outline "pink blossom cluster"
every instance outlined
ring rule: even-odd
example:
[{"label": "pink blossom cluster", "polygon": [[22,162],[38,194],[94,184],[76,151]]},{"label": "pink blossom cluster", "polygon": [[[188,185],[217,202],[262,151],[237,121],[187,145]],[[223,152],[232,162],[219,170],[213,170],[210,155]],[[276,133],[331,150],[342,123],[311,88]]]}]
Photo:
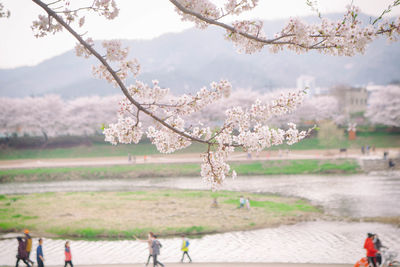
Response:
[{"label": "pink blossom cluster", "polygon": [[260,0],[239,0],[241,1],[235,0],[228,0],[226,4],[225,5],[225,9],[228,14],[233,14],[238,15],[243,12],[246,11],[253,9],[256,7],[259,1]]},{"label": "pink blossom cluster", "polygon": [[267,39],[262,27],[262,21],[247,21],[249,20],[236,21],[231,25],[225,24],[218,21],[223,17],[230,15],[234,15],[253,8],[256,6],[258,1],[243,1],[229,0],[225,5],[225,9],[220,9],[210,1],[204,0],[190,1],[186,0],[182,0],[178,1],[186,10],[180,8],[175,4],[177,12],[181,15],[183,20],[194,21],[197,27],[202,28],[206,28],[209,23],[215,24],[226,29],[225,38],[233,42],[239,52],[244,52],[249,54],[258,52],[266,45],[270,46],[270,51],[276,53],[285,49],[293,50],[298,53],[305,53],[311,49],[315,49],[322,53],[343,56],[352,56],[358,53],[364,53],[367,45],[379,36],[385,35],[388,40],[397,41],[400,35],[400,18],[390,22],[386,21],[380,23],[376,25],[370,24],[365,27],[357,16],[360,12],[359,8],[353,5],[348,5],[343,19],[334,21],[323,18],[320,24],[308,24],[297,18],[291,18],[285,27],[271,39]]},{"label": "pink blossom cluster", "polygon": [[[197,13],[206,18],[214,19],[218,19],[221,15],[220,12],[215,4],[210,1],[206,0],[195,0],[197,1],[189,0],[177,0],[177,2],[185,8],[192,11]],[[207,27],[208,23],[193,16],[185,13],[180,10],[181,9],[176,8],[176,12],[181,15],[183,21],[193,21],[197,27],[203,29]]]},{"label": "pink blossom cluster", "polygon": [[[78,57],[90,58],[91,52],[82,45],[78,43],[75,47],[75,52]],[[93,46],[94,46],[94,42],[92,38],[88,37],[85,41],[88,45]]]},{"label": "pink blossom cluster", "polygon": [[[157,147],[158,151],[165,153],[171,153],[177,150],[182,149],[191,145],[191,142],[186,138],[166,128],[165,126],[157,125],[156,127],[152,126],[148,127],[147,132],[146,130],[147,137],[151,139],[152,143]],[[184,123],[185,123],[183,119],[179,117],[171,117],[166,120],[166,124],[167,123],[171,125],[178,130],[184,132]]]},{"label": "pink blossom cluster", "polygon": [[119,9],[117,7],[115,0],[95,0],[94,4],[93,5],[98,11],[98,13],[106,18],[111,20],[117,17],[119,13]]},{"label": "pink blossom cluster", "polygon": [[138,143],[142,137],[143,133],[141,127],[141,123],[137,121],[131,117],[125,117],[119,116],[118,122],[114,124],[110,124],[109,127],[104,129],[103,133],[105,136],[105,141],[115,145],[118,143],[128,144],[133,143]]},{"label": "pink blossom cluster", "polygon": [[320,24],[311,25],[304,22],[297,18],[291,18],[285,27],[274,37],[280,40],[271,46],[270,50],[275,53],[285,48],[296,51],[298,54],[306,52],[311,49],[318,49],[318,51],[328,54],[342,56],[352,56],[358,53],[364,53],[367,45],[380,35],[384,34],[388,35],[392,38],[398,38],[400,31],[400,20],[398,19],[390,23],[387,22],[381,23],[376,27],[371,24],[364,27],[358,17],[360,11],[359,8],[352,5],[348,5],[346,13],[343,19],[335,21],[331,21],[325,18],[323,18]]},{"label": "pink blossom cluster", "polygon": [[[85,16],[79,15],[85,11],[91,11],[95,12],[99,15],[111,20],[117,17],[119,13],[115,0],[99,0],[89,1],[87,0],[79,1],[79,5],[75,6],[76,2],[72,4],[70,0],[60,0],[48,4],[49,8],[53,5],[57,5],[57,11],[54,11],[61,18],[69,25],[76,22],[79,27],[83,27],[85,23]],[[37,20],[33,21],[33,23],[31,27],[36,37],[41,37],[46,36],[49,32],[54,34],[59,31],[62,31],[63,27],[52,17],[48,16],[39,15]],[[61,7],[64,10],[58,11]]]},{"label": "pink blossom cluster", "polygon": [[55,33],[63,30],[62,26],[56,22],[53,18],[49,17],[50,16],[39,15],[37,20],[33,21],[31,28],[34,32],[34,36],[38,38],[42,37],[47,35],[47,33],[51,33],[55,34]]},{"label": "pink blossom cluster", "polygon": [[232,86],[227,80],[222,80],[219,82],[213,82],[210,84],[211,90],[210,90],[205,87],[201,88],[194,96],[185,94],[177,98],[170,99],[169,107],[166,109],[168,113],[179,115],[188,115],[201,110],[205,107],[224,97],[226,98],[229,97]]},{"label": "pink blossom cluster", "polygon": [[[236,172],[230,172],[230,167],[227,163],[229,154],[235,150],[235,147],[242,147],[247,151],[260,151],[273,145],[278,145],[282,144],[286,141],[287,144],[291,145],[303,139],[309,132],[303,131],[299,131],[293,123],[288,123],[289,129],[285,130],[271,128],[267,125],[260,124],[259,117],[273,113],[276,114],[284,114],[289,111],[294,109],[300,104],[303,99],[301,95],[305,93],[302,91],[298,94],[291,94],[283,95],[271,105],[263,105],[258,100],[251,108],[245,109],[241,107],[234,107],[226,111],[226,119],[221,130],[211,137],[216,141],[216,151],[210,151],[202,156],[203,160],[201,167],[201,174],[204,180],[208,182],[214,190],[223,184],[225,178],[230,175],[236,177]],[[286,109],[279,108],[275,108],[283,103],[291,103]]]},{"label": "pink blossom cluster", "polygon": [[115,40],[112,40],[108,41],[103,41],[102,44],[103,48],[107,49],[106,50],[106,59],[113,62],[114,61],[120,61],[124,60],[127,56],[129,52],[129,48],[128,47],[122,48],[121,45],[122,45],[120,41]]},{"label": "pink blossom cluster", "polygon": [[261,51],[265,44],[257,40],[246,37],[239,33],[245,33],[251,36],[253,36],[259,39],[265,39],[266,37],[265,33],[263,30],[263,21],[251,21],[245,20],[243,21],[234,21],[233,25],[235,32],[227,30],[225,37],[228,40],[232,41],[237,48],[238,52],[243,53],[250,54]]},{"label": "pink blossom cluster", "polygon": [[[220,188],[223,184],[225,179],[230,173],[230,166],[226,162],[228,158],[228,155],[234,151],[234,147],[224,146],[218,146],[217,151],[209,151],[201,155],[202,158],[201,171],[200,173],[202,178],[205,183],[209,184],[212,190],[216,190]],[[236,172],[232,170],[231,174],[232,178],[236,178]]]},{"label": "pink blossom cluster", "polygon": [[[105,58],[112,62],[118,62],[118,66],[119,68],[116,73],[120,80],[125,81],[128,77],[131,73],[135,78],[139,73],[140,69],[140,65],[137,59],[126,60],[129,50],[128,48],[122,48],[121,42],[116,40],[109,41],[105,41],[101,44],[106,50]],[[110,83],[117,87],[118,85],[109,69],[105,65],[101,64],[101,65],[92,67],[92,71],[94,76],[100,79],[104,79]],[[87,49],[78,44],[76,48],[77,55],[88,55],[87,50]]]}]

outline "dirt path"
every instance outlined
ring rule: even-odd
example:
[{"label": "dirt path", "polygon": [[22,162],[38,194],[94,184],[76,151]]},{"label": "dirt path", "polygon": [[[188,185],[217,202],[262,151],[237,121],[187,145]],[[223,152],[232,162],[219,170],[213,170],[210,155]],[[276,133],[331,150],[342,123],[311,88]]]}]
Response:
[{"label": "dirt path", "polygon": [[[88,158],[74,158],[52,159],[32,159],[10,160],[4,160],[0,161],[0,169],[40,168],[59,167],[95,166],[123,165],[157,163],[193,163],[202,162],[199,153],[193,153],[189,154],[155,155],[132,157],[130,162],[127,157],[110,157]],[[240,152],[233,153],[228,160],[232,161],[242,161],[296,159],[328,159],[347,158],[358,159],[362,156],[358,150],[350,150],[345,153],[341,153],[337,149],[333,150],[307,150],[285,151],[264,151],[260,153],[253,153],[251,156],[246,153]],[[382,158],[384,149],[377,149],[374,154],[369,155],[368,157]],[[400,148],[394,148],[390,149],[385,149],[385,151],[389,151],[390,155],[395,155],[400,152]]]}]

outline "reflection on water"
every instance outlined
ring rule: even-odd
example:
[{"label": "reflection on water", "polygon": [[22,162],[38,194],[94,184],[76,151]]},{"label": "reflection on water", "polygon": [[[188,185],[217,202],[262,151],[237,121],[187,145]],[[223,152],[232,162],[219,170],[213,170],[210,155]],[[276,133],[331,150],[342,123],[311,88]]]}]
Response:
[{"label": "reflection on water", "polygon": [[[390,176],[386,175],[356,175],[344,176],[334,175],[330,176],[316,175],[270,176],[243,176],[233,180],[227,180],[226,184],[223,189],[229,190],[276,193],[284,195],[302,197],[310,200],[314,203],[323,206],[327,212],[336,215],[355,217],[400,216],[400,174]],[[128,180],[69,181],[58,182],[18,183],[0,184],[0,194],[43,192],[78,191],[126,191],[139,190],[144,187],[161,188],[204,189],[209,189],[199,178],[143,178]]]},{"label": "reflection on water", "polygon": [[[210,235],[190,241],[190,255],[195,262],[279,262],[302,263],[354,263],[364,255],[363,244],[367,232],[374,232],[379,233],[383,244],[400,253],[400,229],[390,225],[370,223],[318,222],[309,222],[290,226],[250,231]],[[140,263],[146,261],[148,252],[146,244],[129,240],[121,241],[72,241],[71,245],[74,264],[107,264],[130,263]],[[64,240],[57,240],[45,239],[43,247],[47,265],[62,265],[64,258]],[[177,238],[161,240],[163,245],[160,260],[167,262],[178,262],[181,256],[180,251],[181,239]],[[0,240],[0,264],[14,265],[17,246],[17,239]],[[35,248],[37,243],[35,238],[34,242]],[[36,258],[35,253],[31,258]]]}]

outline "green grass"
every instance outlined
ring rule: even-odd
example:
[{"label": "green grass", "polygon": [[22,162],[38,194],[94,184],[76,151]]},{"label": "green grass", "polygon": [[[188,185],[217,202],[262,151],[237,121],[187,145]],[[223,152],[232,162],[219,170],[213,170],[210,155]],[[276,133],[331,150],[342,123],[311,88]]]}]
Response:
[{"label": "green grass", "polygon": [[308,159],[306,160],[279,160],[258,162],[238,164],[236,163],[232,164],[231,167],[236,170],[237,173],[243,175],[262,175],[285,174],[289,174],[332,173],[356,173],[359,169],[358,163],[354,160],[324,160]]},{"label": "green grass", "polygon": [[[82,167],[66,167],[48,168],[20,169],[0,170],[0,182],[23,181],[47,181],[51,180],[90,179],[121,178],[144,177],[164,177],[187,176],[198,176],[200,172],[200,164],[188,163],[178,163],[176,164],[145,164],[114,166]],[[246,162],[235,162],[231,163],[231,167],[240,175],[265,175],[288,174],[297,174],[340,173],[350,174],[358,172],[360,168],[357,161],[351,159],[333,160],[327,160],[308,159],[304,160],[278,160]],[[6,197],[0,197],[0,201],[4,201]],[[19,199],[12,199],[13,202]]]},{"label": "green grass", "polygon": [[[54,158],[82,158],[105,157],[118,157],[122,156],[127,157],[129,153],[133,156],[139,156],[159,154],[155,146],[149,143],[142,143],[131,145],[120,144],[116,146],[109,144],[98,144],[96,143],[90,146],[80,146],[65,148],[43,149],[4,149],[0,150],[0,160],[23,159],[30,159],[41,158],[45,159]],[[204,145],[196,143],[185,149],[177,151],[174,154],[185,153],[197,153],[206,151],[206,147]]]},{"label": "green grass", "polygon": [[[183,234],[192,235],[239,230],[244,230],[303,221],[321,217],[322,211],[305,200],[274,195],[224,191],[219,192],[165,189],[131,192],[77,192],[72,195],[68,193],[57,193],[49,194],[43,193],[7,196],[7,200],[13,198],[18,198],[17,202],[8,202],[12,206],[7,206],[5,202],[0,202],[0,232],[9,232],[20,231],[27,228],[33,231],[36,235],[79,238],[89,239],[106,238],[130,238],[134,235],[143,238],[150,231],[166,236],[174,236]],[[250,199],[251,209],[238,209],[239,197],[243,194]],[[218,197],[218,208],[210,207],[214,197]]]},{"label": "green grass", "polygon": [[[49,230],[49,233],[56,234],[57,236],[64,237],[70,236],[85,239],[91,240],[95,240],[102,237],[111,238],[132,238],[132,236],[142,237],[142,238],[146,237],[147,233],[155,230],[151,228],[133,228],[128,230],[122,231],[106,229],[92,228],[84,228],[54,227]],[[165,228],[164,232],[168,235],[173,236],[182,234],[191,235],[201,234],[205,232],[210,231],[207,226],[192,226],[188,227],[169,227]],[[254,222],[253,224],[249,226],[255,226]]]},{"label": "green grass", "polygon": [[[32,159],[41,158],[45,159],[52,158],[72,158],[113,157],[120,156],[127,157],[129,153],[133,156],[139,156],[159,154],[154,145],[150,143],[146,142],[133,145],[128,145],[120,144],[116,146],[102,142],[96,142],[89,146],[78,146],[65,148],[43,149],[0,149],[0,160],[25,159]],[[400,147],[400,134],[381,132],[358,132],[357,140],[351,141],[346,139],[329,145],[321,144],[318,139],[314,137],[305,139],[291,146],[287,145],[273,146],[267,150],[287,149],[298,150],[325,149],[353,148],[358,149],[363,145],[373,145],[376,147]],[[206,147],[202,144],[194,143],[189,147],[175,152],[176,154],[185,153],[197,153],[206,151]]]},{"label": "green grass", "polygon": [[356,140],[349,141],[346,136],[344,140],[341,140],[332,144],[321,144],[317,138],[307,138],[293,145],[285,145],[275,146],[268,149],[271,150],[284,149],[299,150],[312,150],[316,149],[320,150],[325,149],[337,149],[342,148],[355,149],[359,149],[363,146],[369,145],[379,148],[396,147],[400,147],[400,134],[393,134],[378,132],[377,133],[371,132],[367,132],[365,133],[357,133],[357,137]]},{"label": "green grass", "polygon": [[[253,207],[264,208],[270,212],[281,214],[290,214],[294,212],[300,211],[305,212],[320,212],[320,210],[314,206],[310,205],[305,202],[300,200],[294,203],[284,203],[269,201],[264,201],[250,200],[251,207]],[[229,199],[224,201],[224,203],[230,204],[237,205],[238,202],[237,199]]]}]

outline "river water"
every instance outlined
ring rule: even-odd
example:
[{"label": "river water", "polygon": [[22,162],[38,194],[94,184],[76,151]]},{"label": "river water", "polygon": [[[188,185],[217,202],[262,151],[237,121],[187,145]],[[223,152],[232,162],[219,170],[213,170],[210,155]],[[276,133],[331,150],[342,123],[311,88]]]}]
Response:
[{"label": "river water", "polygon": [[[353,263],[365,254],[362,246],[367,232],[379,232],[382,242],[392,250],[400,252],[400,229],[391,225],[376,223],[357,223],[316,221],[274,228],[209,235],[191,240],[190,253],[195,262],[280,262],[303,263]],[[400,216],[400,176],[396,174],[388,175],[384,173],[377,175],[324,176],[286,176],[244,177],[228,181],[223,189],[257,192],[266,192],[306,198],[323,207],[328,214],[356,217]],[[160,188],[208,189],[199,178],[143,178],[131,180],[71,181],[64,182],[0,184],[0,194],[69,191],[117,191],[138,190],[149,187]],[[81,241],[72,241],[72,249],[75,264],[137,263],[144,262],[148,253],[146,244],[130,240],[114,241]],[[44,249],[47,265],[60,265],[63,260],[63,240],[44,239]],[[177,262],[180,258],[180,239],[173,238],[163,240],[161,260],[167,262]],[[0,265],[14,265],[17,243],[14,238],[0,240]]]}]

